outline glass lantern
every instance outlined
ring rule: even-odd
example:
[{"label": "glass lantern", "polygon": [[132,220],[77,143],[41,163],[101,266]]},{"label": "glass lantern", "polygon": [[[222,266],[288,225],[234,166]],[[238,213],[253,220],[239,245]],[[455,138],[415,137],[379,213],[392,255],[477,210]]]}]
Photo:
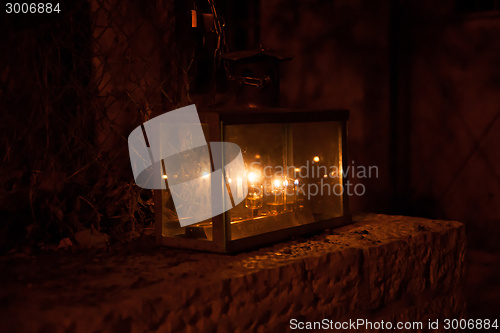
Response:
[{"label": "glass lantern", "polygon": [[[228,253],[236,252],[283,240],[291,237],[349,224],[348,199],[344,186],[347,180],[342,171],[346,160],[346,127],[349,114],[347,110],[301,110],[265,107],[256,109],[248,108],[232,108],[199,110],[199,116],[207,142],[230,142],[240,147],[245,169],[237,173],[225,173],[223,188],[211,193],[218,193],[222,196],[228,193],[230,198],[223,213],[197,223],[185,226],[179,221],[169,188],[155,191],[156,232],[157,241],[162,245],[208,251]],[[224,151],[212,162],[212,166],[201,166],[212,170],[229,164],[233,156]],[[243,195],[245,199],[237,200],[232,199]]]}]

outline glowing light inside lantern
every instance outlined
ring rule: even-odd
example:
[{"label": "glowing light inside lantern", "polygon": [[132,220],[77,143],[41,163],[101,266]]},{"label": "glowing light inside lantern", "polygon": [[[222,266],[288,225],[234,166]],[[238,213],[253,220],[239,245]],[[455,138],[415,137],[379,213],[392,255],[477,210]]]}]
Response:
[{"label": "glowing light inside lantern", "polygon": [[258,177],[258,175],[254,172],[250,172],[248,175],[248,181],[253,184],[254,184]]},{"label": "glowing light inside lantern", "polygon": [[314,156],[313,159],[314,162],[319,162],[320,160],[319,156]]}]

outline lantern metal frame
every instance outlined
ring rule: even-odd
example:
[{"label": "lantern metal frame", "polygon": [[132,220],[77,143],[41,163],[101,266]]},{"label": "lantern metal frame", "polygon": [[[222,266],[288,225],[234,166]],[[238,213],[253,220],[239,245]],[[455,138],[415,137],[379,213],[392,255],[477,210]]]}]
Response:
[{"label": "lantern metal frame", "polygon": [[[351,223],[347,191],[343,190],[341,198],[342,212],[341,216],[300,225],[238,239],[231,240],[231,221],[229,215],[230,210],[222,214],[212,217],[212,240],[190,238],[184,237],[166,237],[162,235],[163,225],[163,217],[162,190],[154,190],[156,242],[164,246],[222,253],[234,253],[281,241],[293,237],[318,232],[325,229],[338,227]],[[254,109],[246,107],[217,109],[211,108],[198,110],[201,123],[208,124],[210,131],[209,140],[213,142],[224,141],[223,128],[228,125],[267,124],[285,124],[319,122],[339,122],[341,126],[341,141],[339,149],[339,163],[344,171],[347,166],[347,123],[350,111],[341,109],[319,110],[313,110],[282,108],[260,108]],[[348,176],[343,173],[341,180],[343,189]]]}]

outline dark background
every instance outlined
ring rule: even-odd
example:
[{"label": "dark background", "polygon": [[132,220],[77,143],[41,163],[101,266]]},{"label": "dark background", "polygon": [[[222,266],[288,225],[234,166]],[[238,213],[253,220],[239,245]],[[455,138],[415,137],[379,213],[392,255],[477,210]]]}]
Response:
[{"label": "dark background", "polygon": [[[261,29],[264,42],[294,55],[284,75],[282,92],[288,105],[321,107],[327,106],[348,108],[351,112],[349,135],[350,157],[358,164],[379,166],[381,177],[367,182],[367,196],[351,199],[351,210],[383,212],[465,221],[471,246],[498,250],[500,243],[499,205],[500,199],[500,155],[497,148],[500,138],[500,21],[498,2],[468,1],[387,1],[379,2],[357,1],[266,1],[261,4]],[[491,11],[480,11],[485,5]]]},{"label": "dark background", "polygon": [[[365,179],[366,195],[351,199],[352,213],[364,211],[457,220],[465,223],[470,247],[494,252],[500,249],[500,156],[497,149],[500,137],[500,6],[499,1],[353,1],[246,0],[242,1],[221,1],[214,4],[226,24],[226,51],[250,49],[262,45],[294,57],[282,65],[281,94],[282,106],[313,108],[345,108],[350,110],[349,137],[350,160],[356,165],[379,166],[379,179]],[[129,164],[126,138],[132,129],[155,115],[191,103],[209,103],[212,84],[220,81],[221,71],[214,73],[213,54],[217,35],[206,30],[190,28],[191,9],[211,14],[209,2],[115,0],[99,1],[62,1],[60,14],[5,14],[3,7],[1,25],[0,92],[2,161],[0,199],[1,216],[0,243],[3,252],[25,246],[38,250],[86,228],[95,228],[120,241],[151,226],[153,217],[151,193],[135,188]]]}]

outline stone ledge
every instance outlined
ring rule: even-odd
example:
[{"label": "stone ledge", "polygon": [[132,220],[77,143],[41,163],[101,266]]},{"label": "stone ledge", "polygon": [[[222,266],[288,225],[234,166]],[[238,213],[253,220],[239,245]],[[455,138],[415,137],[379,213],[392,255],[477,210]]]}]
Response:
[{"label": "stone ledge", "polygon": [[439,221],[408,217],[371,214],[355,218],[355,223],[308,238],[292,240],[254,251],[231,256],[163,248],[155,248],[126,255],[102,255],[86,262],[67,260],[50,267],[27,273],[16,266],[12,271],[16,279],[6,281],[0,293],[0,317],[5,331],[42,332],[140,332],[154,330],[170,332],[181,330],[209,332],[285,331],[291,318],[311,321],[324,319],[341,320],[352,318],[395,320],[418,320],[426,322],[428,318],[463,317],[465,310],[463,287],[465,240],[464,226],[459,222]]}]

